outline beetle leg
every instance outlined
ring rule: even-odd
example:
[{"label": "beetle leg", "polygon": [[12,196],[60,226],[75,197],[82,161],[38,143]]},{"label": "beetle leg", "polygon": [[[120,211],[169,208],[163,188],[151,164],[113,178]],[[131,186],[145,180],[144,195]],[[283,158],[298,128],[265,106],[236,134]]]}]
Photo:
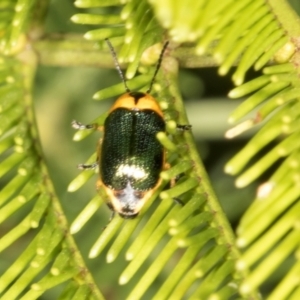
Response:
[{"label": "beetle leg", "polygon": [[107,224],[101,229],[104,230],[105,230],[114,217],[115,216],[115,212],[114,211],[112,212]]},{"label": "beetle leg", "polygon": [[106,226],[111,222],[115,215],[114,207],[112,205],[110,201],[106,202],[106,203],[108,207],[111,211],[111,215],[109,219],[108,224]]},{"label": "beetle leg", "polygon": [[[99,178],[96,183],[96,190],[99,191],[102,185],[102,182]],[[103,196],[102,194],[101,196]]]},{"label": "beetle leg", "polygon": [[173,198],[173,200],[177,205],[184,206],[184,204],[182,200],[178,198],[174,197],[176,198]]},{"label": "beetle leg", "polygon": [[[174,187],[177,181],[177,179],[175,176],[173,179],[172,177],[169,184],[170,188]],[[163,168],[163,170],[167,170],[171,168],[171,165],[167,162],[166,162]]]},{"label": "beetle leg", "polygon": [[[175,176],[175,177],[171,179],[169,184],[170,188],[174,187],[176,183],[179,179],[181,176],[182,175],[179,175]],[[174,197],[175,198],[172,198],[175,203],[179,205],[184,206],[184,204],[182,200],[178,198]],[[169,163],[165,163],[163,170],[167,170],[171,167]]]},{"label": "beetle leg", "polygon": [[[111,222],[115,215],[115,212],[113,207],[110,201],[109,200],[104,202],[106,202],[106,204],[111,211],[111,215],[107,224],[103,229],[104,231],[110,222]],[[102,185],[103,185],[101,180],[99,178],[96,183],[96,188],[98,192],[99,190],[101,198],[102,197],[106,197],[105,196],[101,191],[100,189]]]},{"label": "beetle leg", "polygon": [[167,170],[171,168],[171,167],[170,163],[166,162],[165,161],[163,168],[163,170]]},{"label": "beetle leg", "polygon": [[170,188],[174,187],[176,183],[177,179],[176,181],[176,178],[172,178],[170,181]]},{"label": "beetle leg", "polygon": [[99,126],[96,124],[91,124],[85,125],[75,120],[73,120],[72,123],[71,122],[73,128],[78,130],[91,129],[95,129]]},{"label": "beetle leg", "polygon": [[98,166],[98,162],[95,162],[91,164],[78,164],[77,167],[78,169],[85,170],[89,170],[94,169]]},{"label": "beetle leg", "polygon": [[186,124],[177,124],[177,129],[181,131],[187,131],[191,129],[192,127],[192,125]]},{"label": "beetle leg", "polygon": [[108,222],[110,223],[114,217],[115,215],[115,211],[112,211],[110,218]]}]

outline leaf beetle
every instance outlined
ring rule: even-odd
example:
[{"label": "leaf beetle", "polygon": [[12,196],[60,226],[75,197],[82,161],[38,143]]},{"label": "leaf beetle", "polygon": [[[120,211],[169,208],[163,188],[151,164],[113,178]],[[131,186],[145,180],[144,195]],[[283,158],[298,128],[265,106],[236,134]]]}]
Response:
[{"label": "leaf beetle", "polygon": [[163,113],[157,102],[150,94],[154,81],[160,67],[164,53],[169,42],[165,43],[158,60],[157,66],[150,84],[149,88],[146,93],[133,91],[128,88],[126,80],[117,59],[117,55],[110,41],[105,39],[111,52],[117,70],[125,87],[126,93],[118,98],[111,108],[102,128],[96,124],[84,125],[76,121],[71,122],[74,129],[97,129],[103,132],[103,138],[100,140],[97,152],[97,161],[92,164],[82,164],[78,165],[78,169],[91,169],[99,167],[99,178],[97,182],[97,189],[103,188],[107,197],[106,201],[109,208],[124,218],[129,219],[135,218],[139,213],[146,202],[153,194],[161,184],[160,172],[167,168],[166,157],[165,150],[156,137],[157,132],[165,132],[166,126]]}]

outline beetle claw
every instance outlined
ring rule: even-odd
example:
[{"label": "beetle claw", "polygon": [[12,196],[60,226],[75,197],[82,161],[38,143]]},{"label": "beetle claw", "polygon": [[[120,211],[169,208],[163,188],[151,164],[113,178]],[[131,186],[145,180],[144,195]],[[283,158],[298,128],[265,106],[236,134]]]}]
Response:
[{"label": "beetle claw", "polygon": [[78,130],[89,129],[93,129],[95,128],[95,124],[91,124],[85,125],[75,120],[73,120],[72,123],[71,122],[73,128]]},{"label": "beetle claw", "polygon": [[77,167],[78,169],[83,170],[87,170],[94,169],[98,166],[98,162],[95,162],[91,164],[78,164]]},{"label": "beetle claw", "polygon": [[184,206],[184,202],[180,199],[176,197],[174,197],[173,200],[175,203],[181,206]]},{"label": "beetle claw", "polygon": [[187,131],[191,129],[192,127],[192,125],[187,124],[181,125],[183,124],[177,124],[176,126],[178,130],[185,131]]}]

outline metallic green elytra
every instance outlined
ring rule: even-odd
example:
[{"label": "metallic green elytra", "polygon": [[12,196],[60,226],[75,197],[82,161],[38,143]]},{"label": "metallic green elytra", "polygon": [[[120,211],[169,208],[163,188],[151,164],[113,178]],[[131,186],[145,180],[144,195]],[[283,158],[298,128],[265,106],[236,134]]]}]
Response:
[{"label": "metallic green elytra", "polygon": [[147,94],[130,92],[119,98],[111,110],[105,122],[103,130],[104,134],[101,146],[99,148],[99,174],[98,187],[103,186],[109,198],[108,205],[112,210],[118,212],[123,218],[132,218],[137,215],[147,199],[151,196],[160,182],[159,175],[165,164],[165,153],[163,147],[156,138],[156,134],[161,131],[165,131],[165,124],[162,113],[154,98]]},{"label": "metallic green elytra", "polygon": [[146,93],[130,91],[120,67],[114,50],[110,42],[106,40],[110,49],[117,69],[125,87],[126,93],[117,99],[115,103],[110,110],[103,127],[98,126],[98,124],[87,125],[83,125],[77,121],[73,121],[73,127],[77,129],[89,129],[94,128],[103,131],[103,138],[99,145],[97,162],[90,165],[80,164],[78,167],[82,169],[90,169],[99,166],[99,178],[97,182],[97,188],[105,191],[107,197],[106,201],[108,206],[113,212],[117,212],[122,218],[133,218],[137,216],[146,202],[156,190],[160,186],[161,180],[159,175],[162,170],[166,168],[165,150],[156,138],[157,132],[165,132],[165,123],[163,113],[157,102],[150,94],[152,86],[161,63],[163,54],[166,48],[168,43],[165,44],[159,58],[158,64],[148,90]]},{"label": "metallic green elytra", "polygon": [[[157,132],[165,130],[165,123],[157,113],[150,110],[136,111],[123,108],[118,108],[113,111],[106,120],[99,164],[101,165],[100,172],[103,184],[112,189],[119,190],[125,189],[128,184],[135,190],[140,191],[149,190],[155,186],[159,177],[160,169],[163,163],[163,150],[161,145],[156,138]],[[122,130],[117,129],[122,128]]]}]

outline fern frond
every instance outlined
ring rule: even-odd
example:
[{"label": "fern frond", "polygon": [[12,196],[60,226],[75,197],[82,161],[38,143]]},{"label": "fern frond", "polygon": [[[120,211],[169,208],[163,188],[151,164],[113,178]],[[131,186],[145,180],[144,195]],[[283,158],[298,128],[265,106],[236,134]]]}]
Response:
[{"label": "fern frond", "polygon": [[[255,111],[255,117],[239,124],[227,132],[228,137],[232,137],[264,121],[264,125],[250,142],[234,157],[227,163],[225,170],[231,174],[243,173],[237,178],[236,185],[240,187],[244,187],[259,177],[277,162],[281,161],[280,165],[273,175],[259,187],[255,201],[244,215],[238,228],[238,246],[245,249],[237,265],[239,269],[250,268],[251,272],[241,286],[241,292],[246,293],[267,283],[270,276],[283,264],[291,261],[296,266],[286,271],[286,275],[270,295],[269,299],[290,299],[298,296],[298,291],[294,283],[297,277],[295,270],[298,264],[297,252],[300,239],[298,227],[299,195],[298,164],[299,158],[299,123],[298,116],[300,93],[299,69],[298,65],[297,38],[300,33],[300,19],[284,1],[268,1],[274,17],[284,32],[285,44],[278,48],[273,46],[268,49],[277,48],[272,54],[274,61],[280,64],[263,68],[263,75],[232,90],[228,95],[235,98],[251,94],[230,116],[229,121],[234,124],[250,112]],[[276,141],[276,146],[249,167],[249,160],[254,161],[262,149]],[[254,65],[258,70],[259,61]]]},{"label": "fern frond", "polygon": [[[89,256],[93,259],[106,250],[106,259],[108,263],[115,261],[121,252],[125,250],[125,257],[129,262],[124,270],[119,270],[119,283],[123,285],[134,279],[135,286],[126,299],[138,299],[145,296],[157,299],[180,299],[187,297],[205,299],[209,297],[229,297],[236,294],[239,283],[243,277],[243,273],[235,274],[234,266],[239,254],[235,247],[231,230],[211,188],[204,170],[199,160],[191,134],[187,132],[181,134],[176,128],[176,123],[187,124],[187,120],[180,95],[177,89],[177,65],[175,60],[165,57],[162,68],[165,75],[159,77],[162,84],[155,83],[156,88],[159,93],[158,101],[166,111],[165,116],[168,134],[162,134],[157,137],[168,151],[168,158],[171,168],[160,175],[165,181],[145,206],[141,214],[135,220],[125,221],[118,216],[114,217],[91,248]],[[85,34],[85,38],[97,41],[109,37],[118,44],[121,39],[119,30],[123,31],[124,43],[118,50],[120,61],[129,63],[126,74],[129,79],[134,75],[139,65],[140,58],[145,49],[163,38],[162,31],[153,19],[152,13],[146,1],[132,1],[122,6],[120,15],[124,20],[121,26],[119,18],[114,26],[105,17],[94,14],[78,14],[72,17],[73,22],[87,24],[98,24],[101,28],[92,30]],[[78,232],[105,201],[105,196],[100,192],[101,201],[93,197],[70,227],[73,233]],[[144,90],[149,84],[151,77],[151,68],[141,67],[140,70],[146,73],[128,81],[131,89],[134,84],[137,90]],[[120,84],[95,93],[94,100],[100,100],[124,93],[124,87]],[[91,178],[93,171],[84,171],[69,184],[69,191],[75,191]],[[158,276],[165,273],[170,273],[162,281],[160,288],[156,293],[151,292],[151,286]],[[76,1],[76,5],[81,7],[104,6],[104,2]],[[171,179],[180,175],[180,179],[172,188],[164,190]],[[75,133],[74,140],[81,140],[88,134],[83,130]],[[178,255],[177,264],[173,271],[167,272],[169,265]],[[141,278],[137,278],[138,271],[145,266],[151,262]],[[178,198],[185,204],[182,208],[172,202],[174,198]],[[98,117],[98,125],[103,125],[105,115]],[[154,260],[150,255],[155,252],[160,253]],[[214,285],[210,283],[214,277]],[[133,241],[130,236],[136,236]],[[89,157],[88,162],[93,161]],[[255,298],[255,293],[251,294]]]},{"label": "fern frond", "polygon": [[[250,127],[258,121],[262,120],[270,115],[269,119],[264,126],[240,153],[235,156],[226,166],[226,171],[233,174],[239,173],[256,154],[270,143],[279,139],[280,143],[242,173],[236,181],[237,186],[242,187],[248,184],[260,176],[277,161],[285,158],[278,169],[260,188],[254,202],[242,219],[238,230],[239,236],[238,243],[240,247],[247,247],[238,266],[242,268],[255,266],[254,270],[244,284],[244,290],[254,288],[264,282],[267,278],[283,261],[290,259],[290,255],[297,250],[299,238],[296,222],[299,209],[297,203],[299,196],[298,170],[299,150],[299,127],[298,123],[299,93],[300,81],[296,78],[295,69],[293,72],[268,75],[270,82],[275,79],[279,84],[277,90],[266,92],[268,86],[264,87],[249,98],[232,115],[234,119],[239,112],[251,110],[258,104],[255,99],[265,102],[257,112],[257,117],[252,120]],[[286,298],[294,287],[289,288],[285,284]],[[265,73],[269,72],[273,67],[264,68]],[[277,81],[277,76],[282,79],[283,74],[285,81]],[[279,297],[275,288],[274,298]],[[278,253],[282,253],[281,259],[278,258]],[[276,256],[276,263],[271,259]],[[290,63],[284,67],[290,68]],[[259,94],[264,95],[263,97],[257,96]],[[243,89],[242,86],[236,89]],[[272,267],[269,266],[272,260]],[[271,87],[276,87],[276,84]]]},{"label": "fern frond", "polygon": [[[27,247],[23,247],[15,261],[2,275],[0,289],[1,299],[36,299],[50,288],[70,280],[74,280],[74,294],[81,285],[88,287],[89,292],[100,299],[101,296],[95,287],[89,274],[82,272],[85,267],[73,241],[68,232],[67,224],[50,182],[41,154],[35,123],[32,112],[32,106],[30,94],[34,66],[30,65],[30,54],[27,58],[24,51],[26,59],[24,63],[15,60],[2,57],[3,61],[1,67],[8,77],[1,79],[0,90],[7,92],[2,94],[1,119],[2,130],[1,147],[2,157],[7,157],[1,164],[2,188],[0,194],[1,199],[0,220],[1,224],[10,224],[10,219],[17,215],[21,221],[1,237],[0,248],[1,252],[13,246],[15,242],[24,236],[31,241]],[[64,263],[58,264],[62,257],[65,257]],[[68,250],[69,256],[63,255]],[[33,280],[37,281],[30,286]]]},{"label": "fern frond", "polygon": [[[236,62],[239,58],[238,69],[234,72],[233,77],[235,84],[239,85],[243,83],[246,71],[254,65],[256,70],[260,69],[273,57],[276,52],[288,42],[288,38],[281,27],[266,1],[260,0],[251,1],[247,0],[241,1],[228,0],[221,3],[217,1],[198,1],[197,4],[190,3],[190,8],[186,2],[179,3],[177,2],[167,1],[162,4],[161,1],[152,0],[150,1],[153,6],[162,26],[166,28],[173,39],[179,42],[197,42],[196,51],[199,55],[209,52],[220,64],[219,71],[220,75],[225,75]],[[218,40],[217,45],[211,49],[211,42]]]},{"label": "fern frond", "polygon": [[[160,175],[166,181],[145,206],[141,214],[134,220],[125,221],[118,216],[114,217],[91,248],[90,253],[90,258],[94,258],[106,250],[106,259],[109,264],[115,261],[125,247],[125,259],[130,261],[125,269],[120,271],[119,283],[123,285],[132,280],[136,282],[135,287],[128,296],[128,299],[136,299],[148,295],[151,285],[160,274],[164,274],[168,268],[168,262],[180,257],[174,270],[164,280],[158,292],[151,296],[155,299],[168,298],[181,299],[187,295],[203,298],[213,295],[219,295],[227,285],[237,287],[239,280],[231,276],[234,271],[234,262],[238,255],[233,245],[233,238],[230,233],[227,222],[224,218],[217,202],[198,160],[196,151],[192,144],[192,139],[190,133],[178,133],[174,128],[175,123],[173,119],[166,123],[173,140],[165,135],[158,137],[169,152],[169,161],[173,167]],[[173,78],[170,74],[167,82],[160,90],[160,99],[172,99],[176,101],[175,107],[168,101],[169,110],[174,110],[180,114],[181,123],[187,122],[182,112],[178,91],[168,88],[174,85]],[[88,220],[105,201],[106,196],[102,195],[102,201],[94,197],[73,223],[71,227],[74,233],[81,229]],[[182,177],[172,189],[162,190],[168,181],[178,175]],[[140,279],[136,278],[136,273],[147,264],[151,261],[151,265]],[[82,187],[82,175],[71,182],[72,192],[78,179],[78,187]],[[210,286],[210,275],[220,279],[217,285]],[[186,204],[182,208],[173,202],[172,198],[178,198]],[[232,295],[237,292],[236,288],[228,288],[225,293]],[[192,287],[194,283],[201,285],[201,289],[194,291]],[[153,252],[161,253],[154,259],[150,258]],[[181,286],[180,292],[176,289],[177,285]],[[216,261],[216,253],[221,254]],[[86,181],[90,178],[91,172],[87,176]],[[197,265],[190,269],[196,261]],[[133,241],[130,236],[136,236]],[[186,145],[190,145],[186,152]],[[185,275],[185,270],[190,271]],[[159,194],[161,201],[157,199]],[[87,174],[84,170],[82,174]]]},{"label": "fern frond", "polygon": [[0,52],[6,55],[10,55],[15,54],[25,45],[26,41],[25,33],[28,28],[30,22],[30,18],[32,11],[32,7],[36,0],[24,0],[22,1],[4,1],[0,6],[2,15],[0,23],[0,28],[2,28],[0,35]]},{"label": "fern frond", "polygon": [[128,63],[126,74],[126,78],[133,78],[136,73],[139,63],[142,57],[143,52],[151,46],[157,43],[161,43],[163,40],[163,31],[157,22],[147,1],[130,1],[124,5],[123,5],[122,1],[95,2],[91,1],[79,0],[75,2],[75,6],[82,8],[95,7],[104,7],[108,5],[115,5],[114,10],[115,14],[105,14],[101,15],[97,14],[76,14],[70,19],[74,22],[80,24],[88,24],[99,25],[99,29],[94,29],[87,32],[84,36],[87,40],[96,41],[102,41],[106,38],[110,38],[114,45],[121,45],[120,49],[118,52],[118,60],[122,63]]},{"label": "fern frond", "polygon": [[[68,232],[67,222],[54,191],[43,158],[33,111],[31,93],[36,65],[36,58],[33,51],[29,49],[24,49],[22,43],[25,31],[27,30],[35,1],[12,1],[5,6],[8,11],[7,25],[1,38],[0,75],[0,92],[1,96],[0,105],[0,151],[1,155],[0,172],[1,179],[0,204],[0,222],[3,227],[0,243],[0,252],[9,251],[14,247],[19,251],[12,251],[11,259],[15,261],[1,274],[0,287],[0,299],[36,299],[50,289],[66,282],[73,282],[68,287],[68,291],[74,294],[84,288],[88,297],[100,299],[104,299],[95,285],[91,276],[88,272],[72,238]],[[13,57],[9,58],[5,55],[12,55],[18,54],[18,59]],[[25,240],[30,242],[25,244]]]},{"label": "fern frond", "polygon": [[[196,51],[199,55],[209,51],[220,64],[219,74],[224,75],[238,61],[232,80],[237,86],[243,83],[246,71],[253,66],[255,70],[260,70],[270,61],[278,65],[263,68],[264,75],[231,91],[229,96],[236,98],[254,93],[230,115],[229,122],[234,123],[259,106],[255,117],[239,124],[227,132],[227,137],[231,138],[265,120],[265,125],[246,147],[227,164],[225,170],[231,174],[237,174],[246,167],[250,160],[254,158],[258,152],[272,142],[281,139],[280,143],[258,161],[243,172],[236,181],[237,187],[244,187],[260,176],[280,159],[287,157],[272,177],[260,189],[254,203],[242,219],[238,231],[239,236],[238,243],[239,247],[247,247],[237,266],[240,270],[248,268],[252,270],[239,289],[245,295],[261,286],[283,262],[291,258],[292,253],[296,253],[299,242],[297,219],[299,193],[298,183],[299,123],[298,119],[299,103],[299,47],[300,25],[299,18],[286,1],[271,0],[267,1],[223,1],[221,5],[215,1],[199,1],[197,5],[202,8],[201,14],[183,7],[188,4],[169,1],[164,2],[152,0],[151,2],[162,26],[166,28],[173,39],[182,42],[193,41],[197,42]],[[285,299],[299,295],[294,284],[297,280],[297,275],[293,269],[271,294],[271,299]],[[213,40],[217,40],[216,45],[211,46]],[[298,258],[292,258],[297,265]]]},{"label": "fern frond", "polygon": [[[127,261],[125,268],[118,268],[119,283],[124,285],[130,281],[136,284],[128,294],[128,299],[147,297],[158,299],[225,299],[237,297],[258,299],[257,290],[283,262],[290,260],[295,264],[270,295],[271,299],[298,299],[299,291],[297,286],[299,265],[296,253],[300,238],[298,227],[299,143],[298,122],[299,76],[299,19],[284,0],[199,1],[77,0],[74,5],[87,11],[71,17],[75,23],[94,26],[85,34],[87,49],[101,49],[103,65],[114,65],[108,60],[102,40],[109,37],[117,50],[120,62],[127,65],[126,75],[131,89],[146,90],[153,73],[152,65],[156,61],[164,39],[171,39],[170,48],[163,63],[161,75],[154,87],[160,105],[165,111],[167,134],[159,134],[158,138],[167,151],[170,169],[161,173],[163,183],[146,205],[138,218],[126,222],[116,215],[89,250],[91,259],[105,253],[107,262],[111,263],[124,254]],[[0,192],[0,223],[4,225],[5,233],[1,238],[0,251],[8,251],[25,237],[30,241],[28,245],[21,245],[14,263],[1,275],[0,286],[1,299],[36,299],[54,287],[62,284],[64,290],[58,299],[103,299],[77,250],[45,166],[32,109],[31,91],[36,59],[26,43],[33,45],[42,57],[58,45],[67,49],[82,42],[76,39],[74,43],[46,43],[31,41],[39,37],[46,1],[22,0],[1,1],[0,8],[0,149],[1,156],[0,173],[2,188]],[[227,164],[226,171],[232,174],[243,172],[237,180],[237,186],[242,187],[256,179],[279,159],[283,162],[268,181],[260,187],[256,200],[242,219],[239,228],[237,246],[245,249],[240,257],[231,228],[217,201],[197,154],[191,132],[177,132],[175,124],[188,124],[177,85],[177,62],[170,57],[176,57],[185,66],[196,66],[185,57],[190,54],[186,49],[198,55],[210,55],[220,64],[219,73],[225,76],[231,67],[237,65],[232,79],[239,87],[230,92],[231,97],[236,98],[249,95],[248,99],[231,114],[229,121],[233,124],[242,120],[248,112],[257,111],[256,116],[237,125],[226,134],[232,137],[264,121],[264,126],[247,146]],[[105,201],[105,196],[100,193],[91,200],[71,226],[71,233],[79,232]],[[75,192],[94,176],[94,172],[86,171],[79,174],[69,186],[69,191]],[[100,100],[124,93],[120,84],[97,92],[93,99]],[[279,141],[278,145],[247,169],[248,162],[270,143]],[[265,73],[260,77],[242,85],[247,71],[252,67]],[[93,132],[82,131],[76,133],[73,140],[80,141]],[[106,117],[106,112],[91,122],[102,125]],[[52,61],[64,64],[66,60],[48,55]],[[188,43],[190,48],[178,48],[180,43]],[[168,185],[174,177],[179,178],[174,186]],[[174,203],[172,198],[179,198],[183,206]],[[155,280],[159,281],[159,289],[153,289]],[[95,154],[91,154],[88,162],[95,161]],[[276,65],[264,67],[269,62]]]}]

